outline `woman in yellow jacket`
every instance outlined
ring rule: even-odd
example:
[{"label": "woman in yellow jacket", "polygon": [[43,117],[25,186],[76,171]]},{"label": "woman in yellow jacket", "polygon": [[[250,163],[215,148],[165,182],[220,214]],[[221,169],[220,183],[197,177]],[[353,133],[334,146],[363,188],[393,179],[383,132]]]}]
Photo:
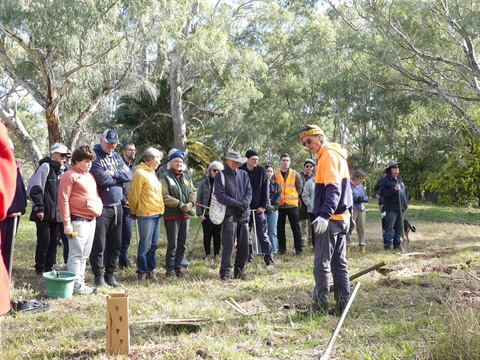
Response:
[{"label": "woman in yellow jacket", "polygon": [[135,167],[135,171],[132,178],[128,200],[131,212],[137,219],[137,230],[139,234],[139,239],[137,259],[137,277],[140,282],[146,281],[147,277],[156,281],[155,271],[156,267],[156,261],[155,257],[159,239],[161,222],[160,221],[161,216],[164,212],[164,204],[162,194],[162,186],[155,173],[155,171],[159,165],[162,158],[162,153],[158,150],[154,148],[147,148],[143,154],[143,162],[139,165]]}]

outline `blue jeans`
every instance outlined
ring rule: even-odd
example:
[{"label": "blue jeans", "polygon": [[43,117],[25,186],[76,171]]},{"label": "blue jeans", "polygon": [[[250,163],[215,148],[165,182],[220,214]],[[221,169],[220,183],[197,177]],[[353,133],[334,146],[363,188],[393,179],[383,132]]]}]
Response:
[{"label": "blue jeans", "polygon": [[[278,243],[277,232],[278,210],[273,211],[275,212],[269,213],[270,214],[265,213],[268,227],[268,233],[270,241],[272,248],[273,254],[277,254]],[[261,251],[261,248],[259,244],[259,251]]]},{"label": "blue jeans", "polygon": [[384,242],[384,246],[391,246],[393,241],[393,246],[400,246],[401,242],[400,238],[402,233],[403,219],[400,215],[400,211],[387,211],[385,219],[385,231],[383,236]]},{"label": "blue jeans", "polygon": [[148,217],[140,216],[137,218],[139,237],[137,260],[137,273],[143,274],[144,273],[149,273],[156,268],[156,261],[155,257],[160,234],[160,215]]}]

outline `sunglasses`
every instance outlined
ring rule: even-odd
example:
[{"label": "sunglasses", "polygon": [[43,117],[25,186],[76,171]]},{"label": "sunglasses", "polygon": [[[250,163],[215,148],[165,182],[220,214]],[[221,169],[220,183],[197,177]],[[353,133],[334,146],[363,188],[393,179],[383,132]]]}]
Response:
[{"label": "sunglasses", "polygon": [[64,158],[68,157],[70,155],[68,154],[60,154],[61,157]]},{"label": "sunglasses", "polygon": [[303,145],[306,146],[311,144],[312,143],[312,139],[307,139],[304,143],[303,141]]},{"label": "sunglasses", "polygon": [[217,169],[213,169],[211,170],[215,173],[221,170]]},{"label": "sunglasses", "polygon": [[305,167],[306,167],[310,168],[314,166],[310,165],[305,165]]}]

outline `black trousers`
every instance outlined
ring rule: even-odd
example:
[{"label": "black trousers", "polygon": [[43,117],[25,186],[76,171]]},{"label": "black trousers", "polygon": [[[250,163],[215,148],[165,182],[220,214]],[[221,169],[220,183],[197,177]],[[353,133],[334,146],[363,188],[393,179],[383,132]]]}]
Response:
[{"label": "black trousers", "polygon": [[37,237],[37,243],[35,257],[35,268],[38,273],[51,271],[54,264],[56,264],[58,230],[59,222],[40,221],[36,221]]},{"label": "black trousers", "polygon": [[294,241],[294,245],[296,252],[302,252],[302,241],[300,228],[299,223],[299,211],[298,207],[292,207],[290,208],[279,208],[278,211],[279,215],[277,225],[277,233],[279,248],[279,252],[284,253],[286,252],[286,218],[288,218],[293,235]]},{"label": "black trousers", "polygon": [[211,254],[211,240],[213,236],[213,251],[214,249],[213,255],[215,256],[219,255],[221,244],[221,238],[222,226],[221,224],[217,225],[213,224],[207,214],[204,221],[202,222],[203,236],[203,242],[206,255]]},{"label": "black trousers", "polygon": [[96,223],[95,234],[90,255],[90,261],[93,273],[96,277],[102,275],[104,249],[106,251],[105,274],[112,274],[115,272],[120,250],[122,238],[121,238],[123,210],[122,206],[119,205],[114,207],[104,207],[101,216],[96,219]]}]

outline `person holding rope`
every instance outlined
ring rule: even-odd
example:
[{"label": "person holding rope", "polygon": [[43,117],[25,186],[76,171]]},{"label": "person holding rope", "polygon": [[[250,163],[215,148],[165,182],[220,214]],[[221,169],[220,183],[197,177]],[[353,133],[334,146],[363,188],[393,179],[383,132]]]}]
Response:
[{"label": "person holding rope", "polygon": [[221,244],[221,224],[217,225],[213,224],[208,215],[212,194],[215,175],[218,172],[224,169],[224,167],[222,163],[218,161],[214,161],[209,164],[207,171],[207,178],[203,179],[198,185],[196,204],[196,213],[201,223],[203,231],[203,241],[206,259],[210,259],[212,257],[211,250],[211,241],[213,236],[213,258],[216,259],[217,255],[219,255]]}]

